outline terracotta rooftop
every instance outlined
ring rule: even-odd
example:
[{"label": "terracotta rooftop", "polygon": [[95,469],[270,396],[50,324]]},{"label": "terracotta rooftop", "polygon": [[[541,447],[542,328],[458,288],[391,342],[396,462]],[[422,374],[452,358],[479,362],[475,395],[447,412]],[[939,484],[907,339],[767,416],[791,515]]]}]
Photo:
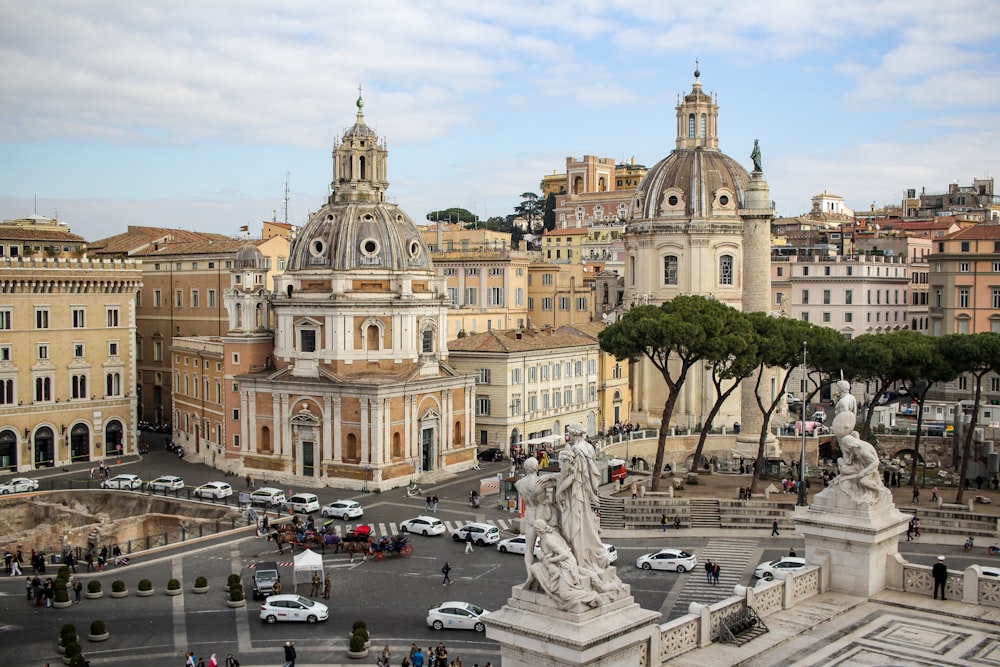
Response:
[{"label": "terracotta rooftop", "polygon": [[51,230],[44,230],[27,227],[7,226],[0,225],[0,239],[16,241],[52,241],[82,243],[86,243],[86,238],[67,231]]},{"label": "terracotta rooftop", "polygon": [[233,240],[229,236],[211,233],[169,228],[135,226],[129,225],[127,232],[88,243],[88,251],[92,254],[137,254],[156,244],[178,243],[210,240],[223,241]]},{"label": "terracotta rooftop", "polygon": [[522,330],[496,330],[480,333],[474,333],[448,342],[449,352],[476,352],[500,354],[592,345],[596,342],[587,336],[558,329],[547,329],[541,330],[526,329]]},{"label": "terracotta rooftop", "polygon": [[970,226],[939,238],[938,241],[955,240],[1000,240],[1000,225],[996,224],[981,224]]}]

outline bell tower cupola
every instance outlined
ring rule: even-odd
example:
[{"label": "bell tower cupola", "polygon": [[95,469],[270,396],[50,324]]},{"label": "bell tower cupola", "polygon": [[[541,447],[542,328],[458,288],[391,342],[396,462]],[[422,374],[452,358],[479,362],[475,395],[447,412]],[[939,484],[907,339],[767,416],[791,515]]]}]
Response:
[{"label": "bell tower cupola", "polygon": [[359,96],[356,103],[358,109],[355,123],[333,147],[333,178],[329,203],[367,202],[371,203],[384,202],[385,192],[388,186],[387,175],[387,148],[374,131],[365,124],[363,113],[364,103],[359,86]]},{"label": "bell tower cupola", "polygon": [[718,150],[718,104],[711,96],[703,92],[700,80],[700,72],[696,62],[695,79],[690,93],[678,100],[677,111],[677,130],[676,149],[708,148]]}]

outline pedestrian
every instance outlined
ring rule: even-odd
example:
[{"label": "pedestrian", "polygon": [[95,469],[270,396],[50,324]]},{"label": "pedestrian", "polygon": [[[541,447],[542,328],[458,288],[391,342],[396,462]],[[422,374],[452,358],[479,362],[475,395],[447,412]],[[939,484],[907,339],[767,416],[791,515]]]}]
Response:
[{"label": "pedestrian", "polygon": [[[451,568],[450,564],[446,561],[442,568],[443,577],[442,586],[450,585],[452,582],[450,578],[450,574]],[[416,667],[416,662],[414,666]]]},{"label": "pedestrian", "polygon": [[432,500],[431,495],[427,494],[425,501],[425,510],[430,511],[432,508]]},{"label": "pedestrian", "polygon": [[914,485],[913,490],[912,496],[912,500],[913,504],[919,504],[919,490],[918,486]]},{"label": "pedestrian", "polygon": [[240,664],[237,658],[230,652],[225,659],[225,667],[240,667]]},{"label": "pedestrian", "polygon": [[192,651],[187,651],[185,654],[185,667],[197,667],[197,661]]},{"label": "pedestrian", "polygon": [[637,498],[637,484],[633,481],[630,488],[631,492],[631,496],[633,500]]},{"label": "pedestrian", "polygon": [[914,523],[914,537],[920,537],[920,520],[918,517],[914,517],[913,521]]},{"label": "pedestrian", "polygon": [[718,585],[719,581],[720,573],[720,564],[716,561],[713,565],[712,577],[713,579],[713,585]]},{"label": "pedestrian", "polygon": [[33,586],[31,577],[26,577],[26,583],[27,601],[31,601],[33,597]]},{"label": "pedestrian", "polygon": [[331,577],[329,573],[327,573],[324,580],[324,586],[323,595],[324,599],[330,599],[330,595],[331,591],[332,583]]},{"label": "pedestrian", "polygon": [[65,565],[70,568],[72,573],[76,573],[75,565],[76,563],[76,559],[71,551],[66,553],[64,560]]},{"label": "pedestrian", "polygon": [[439,500],[438,496],[435,494],[432,498],[432,509],[434,513],[438,513],[438,508]]},{"label": "pedestrian", "polygon": [[425,659],[424,653],[422,651],[418,646],[415,652],[412,657],[412,667],[424,667]]},{"label": "pedestrian", "polygon": [[285,661],[284,667],[295,667],[295,661],[297,656],[294,644],[294,642],[286,641],[284,647],[284,654],[286,662]]},{"label": "pedestrian", "polygon": [[772,529],[771,536],[778,536],[780,535],[778,527],[778,523],[777,519],[774,519],[772,523]]},{"label": "pedestrian", "polygon": [[937,599],[938,592],[940,589],[941,596],[941,600],[945,600],[945,592],[948,575],[947,567],[944,562],[946,556],[940,555],[932,568],[932,574],[934,581],[933,598]]},{"label": "pedestrian", "polygon": [[713,572],[714,568],[711,560],[707,559],[704,567],[706,575],[707,584],[712,585]]},{"label": "pedestrian", "polygon": [[796,557],[797,557],[796,551],[795,551],[794,547],[791,547],[788,556],[793,558]]},{"label": "pedestrian", "polygon": [[18,562],[17,559],[8,553],[7,555],[10,555],[9,564],[9,576],[22,576],[22,571]]},{"label": "pedestrian", "polygon": [[121,550],[119,545],[115,544],[112,549],[112,554],[114,558],[114,562],[115,566],[119,565],[121,557]]},{"label": "pedestrian", "polygon": [[82,600],[82,594],[83,588],[82,581],[78,578],[74,581],[73,588],[75,597],[75,601],[78,605]]},{"label": "pedestrian", "polygon": [[666,532],[667,531],[668,523],[669,523],[668,518],[666,514],[663,514],[661,518],[661,528],[662,532]]},{"label": "pedestrian", "polygon": [[935,484],[935,486],[933,486],[931,490],[932,494],[931,499],[932,502],[936,502],[938,499],[938,488]]},{"label": "pedestrian", "polygon": [[219,667],[219,664],[217,660],[216,655],[214,652],[210,657],[208,664],[208,667]]},{"label": "pedestrian", "polygon": [[319,591],[322,580],[318,572],[314,572],[311,579],[311,590],[310,597],[316,597],[319,595]]},{"label": "pedestrian", "polygon": [[266,511],[264,511],[262,522],[262,533],[266,535],[269,533],[269,517]]},{"label": "pedestrian", "polygon": [[471,531],[466,533],[465,544],[466,542],[465,549],[465,554],[473,553],[473,539]]},{"label": "pedestrian", "polygon": [[908,523],[906,533],[906,542],[912,541],[913,520],[911,519]]}]

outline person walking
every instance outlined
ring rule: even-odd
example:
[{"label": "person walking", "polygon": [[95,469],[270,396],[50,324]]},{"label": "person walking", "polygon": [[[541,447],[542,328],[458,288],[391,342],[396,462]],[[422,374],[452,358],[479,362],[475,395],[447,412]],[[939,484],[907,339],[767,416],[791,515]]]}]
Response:
[{"label": "person walking", "polygon": [[912,504],[919,504],[919,496],[920,494],[918,486],[914,485],[913,489],[912,498]]},{"label": "person walking", "polygon": [[450,578],[450,574],[451,568],[450,564],[446,561],[442,568],[443,577],[442,586],[450,585],[452,582]]},{"label": "person walking", "polygon": [[11,555],[9,562],[9,576],[21,576],[23,573],[18,562],[16,558]]},{"label": "person walking", "polygon": [[324,580],[324,584],[323,595],[324,599],[330,599],[331,589],[332,585],[332,581],[331,577],[329,573],[327,573]]},{"label": "person walking", "polygon": [[936,485],[932,487],[931,492],[932,493],[931,500],[932,502],[936,502],[938,499],[938,488]]},{"label": "person walking", "polygon": [[718,585],[719,581],[720,573],[720,566],[717,561],[713,564],[712,577],[713,581],[713,585]]},{"label": "person walking", "polygon": [[425,504],[425,510],[430,511],[432,508],[432,499],[431,495],[428,494],[426,497]]},{"label": "person walking", "polygon": [[295,662],[297,655],[294,642],[286,641],[284,647],[284,654],[286,662],[285,661],[284,667],[295,667]]},{"label": "person walking", "polygon": [[225,667],[240,667],[240,664],[237,658],[231,653],[226,656],[225,663]]},{"label": "person walking", "polygon": [[777,519],[774,519],[772,523],[772,527],[771,536],[778,536],[780,535],[778,527],[778,523]]},{"label": "person walking", "polygon": [[439,500],[438,496],[435,494],[432,498],[432,510],[435,514],[436,513],[438,512],[438,508]]},{"label": "person walking", "polygon": [[473,552],[473,539],[471,531],[466,533],[465,543],[465,554],[469,554]]},{"label": "person walking", "polygon": [[937,561],[932,568],[932,574],[934,581],[933,596],[936,600],[940,589],[941,601],[945,600],[945,593],[948,576],[947,566],[944,564],[945,556],[941,555],[937,557]]},{"label": "person walking", "polygon": [[706,580],[707,584],[712,585],[713,572],[714,568],[711,560],[707,559],[704,567],[706,574]]},{"label": "person walking", "polygon": [[75,603],[81,603],[82,597],[83,587],[82,582],[78,577],[73,584],[73,589],[75,597]]},{"label": "person walking", "polygon": [[661,529],[662,533],[667,531],[668,523],[669,523],[668,518],[666,514],[663,514],[661,518]]},{"label": "person walking", "polygon": [[208,665],[208,667],[219,667],[219,664],[215,653],[212,653],[209,660]]},{"label": "person walking", "polygon": [[425,661],[425,656],[422,650],[418,647],[412,655],[412,663],[413,667],[424,667]]}]

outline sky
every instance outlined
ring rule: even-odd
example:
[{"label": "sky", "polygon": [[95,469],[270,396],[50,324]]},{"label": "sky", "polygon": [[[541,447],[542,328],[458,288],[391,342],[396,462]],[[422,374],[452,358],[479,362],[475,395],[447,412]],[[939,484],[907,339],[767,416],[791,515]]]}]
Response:
[{"label": "sky", "polygon": [[285,186],[288,182],[287,222],[300,226],[325,202],[332,175],[331,146],[355,120],[359,85],[363,89],[365,122],[388,142],[390,198],[419,223],[433,210],[462,206],[483,218],[510,214],[526,192],[538,192],[542,176],[565,169],[565,158],[592,155],[653,166],[675,147],[677,97],[690,91],[697,59],[704,89],[718,97],[720,148],[749,168],[754,139],[760,140],[764,169],[779,216],[808,213],[812,196],[824,192],[840,195],[856,211],[899,202],[909,187],[934,192],[992,175],[1000,156],[1000,3],[965,0],[752,0],[495,0],[487,3],[464,0],[43,0],[0,0],[0,218],[54,216],[91,241],[123,232],[129,224],[204,230],[236,235],[244,224],[259,236],[261,220],[285,220]]}]

